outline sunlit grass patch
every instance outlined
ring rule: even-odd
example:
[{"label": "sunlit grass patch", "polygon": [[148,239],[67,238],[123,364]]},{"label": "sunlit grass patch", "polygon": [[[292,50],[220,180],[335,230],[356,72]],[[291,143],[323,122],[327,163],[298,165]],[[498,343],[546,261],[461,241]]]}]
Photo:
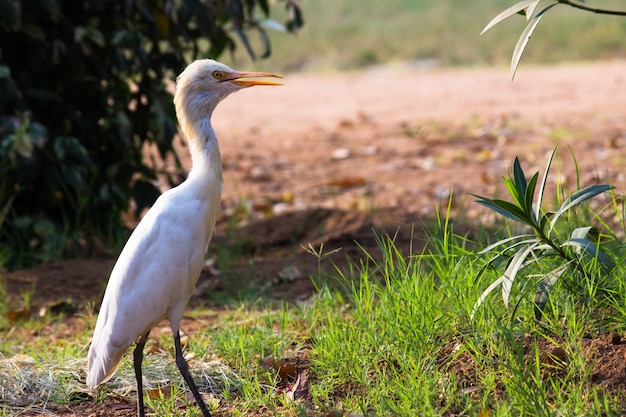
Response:
[{"label": "sunlit grass patch", "polygon": [[[318,291],[300,304],[268,302],[262,298],[224,302],[218,310],[203,308],[188,312],[182,325],[184,352],[197,385],[216,415],[248,416],[269,415],[294,416],[415,416],[480,415],[484,416],[623,415],[626,409],[624,386],[626,343],[626,270],[622,232],[623,199],[607,186],[596,188],[576,177],[577,193],[565,185],[546,188],[545,205],[535,203],[534,192],[544,187],[540,176],[525,178],[522,160],[515,160],[506,186],[519,210],[494,199],[483,199],[528,221],[514,228],[497,221],[468,233],[468,218],[452,216],[453,196],[428,225],[425,243],[401,249],[392,235],[374,233],[377,249],[361,252],[328,276],[321,267],[312,278]],[[40,412],[87,403],[99,408],[110,407],[111,398],[134,408],[136,386],[130,353],[126,355],[116,376],[93,392],[85,387],[86,353],[95,317],[87,307],[80,318],[49,314],[4,325],[0,366],[0,413]],[[192,416],[200,415],[175,365],[171,332],[165,324],[155,329],[148,343],[143,369],[146,403],[157,415]],[[494,263],[480,251],[498,241],[506,246],[518,236],[530,233],[533,225],[545,232],[551,221],[554,227],[543,238],[565,243],[575,229],[592,224],[598,239],[575,237],[585,250],[552,257],[538,254],[519,269],[505,297],[484,291],[508,270],[514,259]],[[548,299],[541,301],[542,315],[537,315],[536,285],[561,263],[580,266],[551,283]],[[316,260],[327,260],[330,252],[312,245],[306,249]],[[68,338],[67,321],[81,321]],[[603,251],[590,251],[585,238]],[[599,205],[586,205],[602,195]]]}]

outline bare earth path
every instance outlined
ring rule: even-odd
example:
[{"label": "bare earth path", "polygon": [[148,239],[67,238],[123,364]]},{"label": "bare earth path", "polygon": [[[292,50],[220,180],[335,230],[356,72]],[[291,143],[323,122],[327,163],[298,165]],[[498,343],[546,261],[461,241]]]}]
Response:
[{"label": "bare earth path", "polygon": [[329,75],[286,75],[285,84],[278,92],[276,88],[258,88],[239,93],[220,105],[216,113],[215,122],[218,131],[244,132],[262,126],[270,133],[277,133],[279,141],[290,140],[284,132],[304,134],[311,129],[334,129],[342,120],[355,118],[364,113],[380,124],[391,124],[435,119],[439,120],[464,121],[475,116],[486,118],[508,114],[516,114],[525,119],[558,119],[571,115],[575,116],[622,115],[626,112],[626,97],[623,93],[626,86],[626,62],[587,64],[539,68],[521,66],[513,83],[507,68],[485,69],[415,70],[404,67],[391,67],[356,73]]},{"label": "bare earth path", "polygon": [[[315,75],[305,74],[286,75],[283,88],[254,88],[235,94],[219,106],[213,119],[221,144],[224,173],[223,212],[218,224],[218,232],[210,250],[220,274],[206,270],[193,303],[207,303],[202,291],[232,291],[240,281],[271,298],[307,299],[312,290],[309,276],[316,273],[316,260],[301,249],[301,245],[325,243],[327,249],[343,248],[334,260],[363,255],[354,243],[355,239],[369,250],[376,250],[371,228],[394,231],[400,225],[429,223],[435,216],[435,205],[446,205],[453,188],[453,216],[471,227],[481,215],[468,192],[490,196],[499,190],[499,181],[517,154],[528,174],[544,168],[547,154],[557,143],[562,153],[561,181],[571,187],[575,186],[574,166],[567,147],[571,147],[580,165],[582,186],[610,179],[620,192],[624,189],[626,154],[626,61],[540,68],[521,67],[513,84],[506,69],[418,70],[399,66],[356,73]],[[94,259],[60,262],[29,270],[4,274],[10,295],[16,298],[35,284],[33,302],[36,307],[70,297],[74,302],[99,301],[116,254],[102,252]],[[88,402],[65,415],[132,415],[133,411],[108,412]],[[408,226],[402,226],[397,241],[404,249],[418,242]],[[183,151],[184,164],[190,162]],[[85,321],[76,320],[79,329]]]},{"label": "bare earth path", "polygon": [[492,193],[499,177],[516,154],[532,167],[543,168],[546,153],[559,142],[565,152],[570,145],[583,166],[585,175],[611,173],[614,181],[621,180],[626,108],[626,62],[541,68],[522,67],[513,84],[506,69],[445,70],[423,71],[394,67],[351,74],[323,75],[288,75],[282,88],[259,88],[241,92],[224,102],[216,111],[215,123],[221,142],[225,171],[224,197],[229,206],[242,197],[280,199],[284,192],[293,197],[296,207],[401,207],[410,212],[432,212],[433,198],[446,197],[451,186],[459,196],[465,192]]}]

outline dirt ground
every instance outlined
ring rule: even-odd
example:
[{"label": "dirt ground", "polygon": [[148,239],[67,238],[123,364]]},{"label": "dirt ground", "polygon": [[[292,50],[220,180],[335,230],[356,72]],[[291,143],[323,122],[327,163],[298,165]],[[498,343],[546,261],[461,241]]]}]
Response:
[{"label": "dirt ground", "polygon": [[[375,231],[396,234],[396,242],[406,253],[423,245],[425,238],[420,228],[434,220],[437,206],[446,206],[453,190],[452,216],[459,228],[470,230],[480,222],[487,225],[492,218],[483,214],[469,193],[491,196],[500,191],[500,179],[516,154],[528,174],[545,168],[548,153],[558,143],[562,162],[549,183],[553,188],[557,180],[572,188],[576,185],[575,167],[567,147],[571,147],[579,165],[581,186],[607,181],[607,175],[618,190],[623,190],[626,140],[626,61],[602,63],[535,68],[522,65],[513,84],[506,69],[423,70],[400,65],[352,73],[314,75],[306,74],[286,75],[283,87],[258,87],[237,93],[223,102],[214,113],[214,125],[220,139],[224,171],[223,203],[217,233],[210,250],[214,263],[206,268],[192,303],[215,303],[206,298],[208,292],[228,294],[246,276],[246,284],[265,297],[295,301],[308,299],[314,289],[309,276],[317,274],[318,260],[301,247],[310,244],[317,249],[323,242],[325,251],[342,249],[321,263],[323,270],[332,271],[331,259],[341,267],[347,258],[357,259],[364,254],[354,241],[376,254]],[[34,269],[3,274],[10,296],[16,298],[33,287],[33,305],[68,308],[58,301],[71,299],[70,314],[87,302],[99,302],[116,255],[101,249],[92,259],[57,262]],[[626,343],[613,344],[603,339],[586,342],[598,358],[596,382],[626,388]],[[58,415],[131,416],[134,411],[88,402]],[[184,164],[190,164],[183,151]]]}]

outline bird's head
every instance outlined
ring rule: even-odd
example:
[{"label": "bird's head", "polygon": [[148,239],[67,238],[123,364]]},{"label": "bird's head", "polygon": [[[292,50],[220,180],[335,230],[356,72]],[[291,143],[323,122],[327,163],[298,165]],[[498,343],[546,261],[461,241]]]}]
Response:
[{"label": "bird's head", "polygon": [[174,100],[178,116],[181,120],[193,121],[192,113],[200,112],[198,115],[210,116],[217,103],[232,93],[241,89],[257,85],[283,85],[277,82],[259,79],[263,77],[282,78],[280,75],[261,72],[244,72],[236,71],[226,65],[210,59],[200,59],[190,64],[177,78],[177,86]]}]

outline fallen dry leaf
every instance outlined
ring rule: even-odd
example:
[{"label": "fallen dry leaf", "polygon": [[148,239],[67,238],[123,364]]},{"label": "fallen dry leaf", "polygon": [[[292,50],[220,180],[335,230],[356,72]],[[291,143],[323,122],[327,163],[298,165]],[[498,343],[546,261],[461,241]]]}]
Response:
[{"label": "fallen dry leaf", "polygon": [[29,307],[24,307],[19,309],[9,310],[5,312],[5,316],[8,320],[9,322],[14,323],[15,323],[22,320],[26,320],[29,318],[30,314],[31,311]]},{"label": "fallen dry leaf", "polygon": [[282,382],[286,382],[291,379],[292,381],[297,375],[297,367],[298,359],[285,359],[275,360],[275,358],[268,356],[260,360],[260,364],[263,369],[270,371],[276,371],[281,381]]},{"label": "fallen dry leaf", "polygon": [[129,404],[123,403],[114,403],[110,405],[110,408],[115,411],[120,410],[133,409],[136,407],[134,406]]},{"label": "fallen dry leaf", "polygon": [[153,389],[145,390],[146,395],[151,399],[161,399],[161,398],[165,400],[170,399],[174,391],[174,387],[171,385],[166,385],[166,386],[154,388]]},{"label": "fallen dry leaf", "polygon": [[287,400],[294,401],[303,398],[310,398],[309,385],[308,368],[301,365],[301,358],[296,357],[277,360],[271,356],[260,359],[260,366],[266,370],[275,372],[280,380],[277,383],[277,392],[280,394],[284,393]]},{"label": "fallen dry leaf", "polygon": [[306,368],[298,371],[297,375],[293,385],[289,386],[285,392],[285,396],[287,400],[293,401],[304,398],[308,398],[310,396],[309,387],[309,383]]},{"label": "fallen dry leaf", "polygon": [[272,356],[268,356],[260,359],[260,366],[264,369],[270,371],[268,370],[276,369],[276,361],[274,357]]},{"label": "fallen dry leaf", "polygon": [[326,416],[324,417],[364,417],[364,415],[363,414],[353,413],[345,413],[344,411],[340,410],[334,410],[324,415]]},{"label": "fallen dry leaf", "polygon": [[478,415],[478,417],[490,417],[492,414],[492,410],[490,409],[485,408],[481,409]]},{"label": "fallen dry leaf", "polygon": [[568,356],[566,352],[563,348],[557,347],[551,347],[544,356],[543,361],[545,365],[551,366],[559,368],[563,368],[567,364],[568,360]]},{"label": "fallen dry leaf", "polygon": [[328,183],[330,184],[328,185],[344,188],[359,186],[365,185],[366,181],[364,177],[358,176],[347,176],[345,177],[341,177]]},{"label": "fallen dry leaf", "polygon": [[341,121],[340,119],[338,126],[341,128],[352,128],[356,125],[355,124],[352,120],[346,119],[342,119]]}]

